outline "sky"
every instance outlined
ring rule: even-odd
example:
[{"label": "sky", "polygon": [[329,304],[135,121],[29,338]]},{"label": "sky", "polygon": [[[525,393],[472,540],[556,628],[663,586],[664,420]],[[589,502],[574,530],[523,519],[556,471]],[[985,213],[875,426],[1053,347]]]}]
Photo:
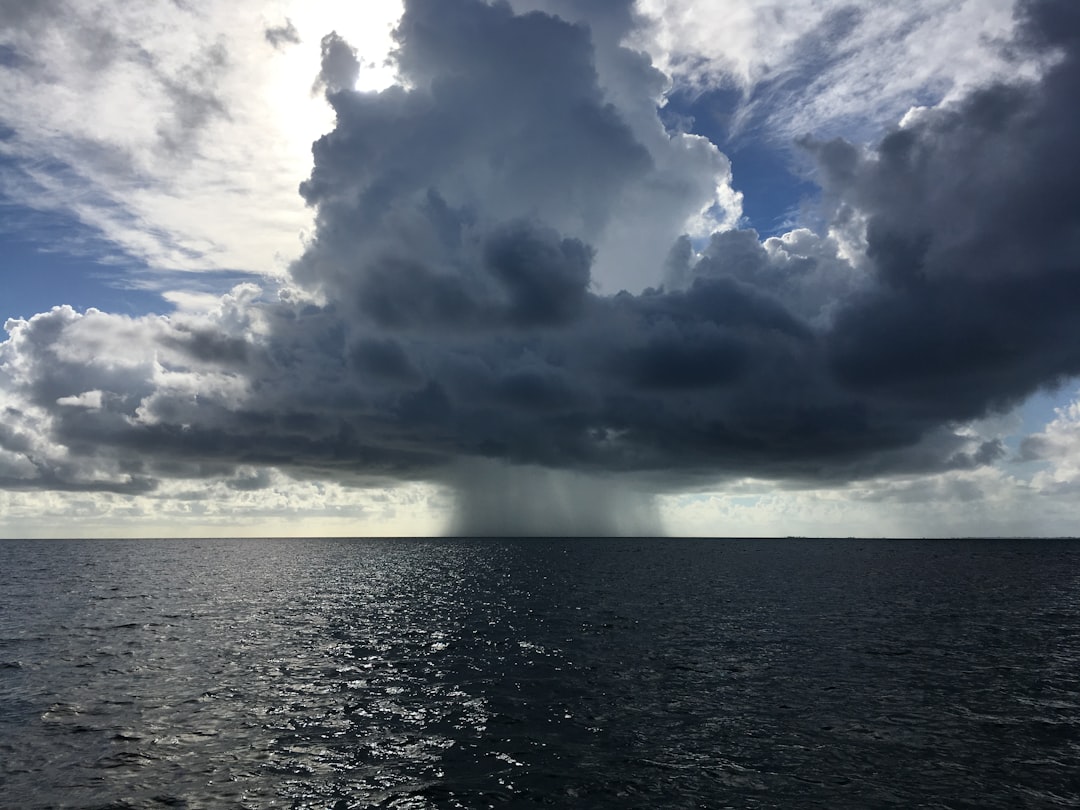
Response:
[{"label": "sky", "polygon": [[1072,0],[786,0],[368,0],[260,0],[118,3],[105,0],[0,0],[0,400],[0,536],[465,535],[947,536],[1079,535],[1080,510],[1080,123],[1080,7]]}]

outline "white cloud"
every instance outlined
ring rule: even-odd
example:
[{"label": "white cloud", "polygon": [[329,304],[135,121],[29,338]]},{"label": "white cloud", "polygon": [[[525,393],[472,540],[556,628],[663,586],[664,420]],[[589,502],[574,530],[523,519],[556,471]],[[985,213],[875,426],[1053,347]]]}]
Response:
[{"label": "white cloud", "polygon": [[85,408],[95,410],[99,410],[102,406],[102,400],[103,392],[99,390],[90,390],[77,395],[61,397],[57,399],[57,405]]},{"label": "white cloud", "polygon": [[1032,484],[1038,491],[1046,494],[1073,497],[1080,493],[1080,397],[1054,410],[1055,418],[1048,423],[1043,431],[1025,438],[1021,445],[1021,456],[1027,460],[1046,462],[1046,467],[1036,472],[1032,478]]},{"label": "white cloud", "polygon": [[[310,88],[319,68],[319,38],[335,27],[367,50],[360,85],[382,87],[392,78],[383,58],[390,46],[389,31],[401,9],[395,0],[348,5],[322,0],[283,3],[266,0],[118,3],[105,0],[58,0],[29,7],[0,28],[0,44],[15,56],[0,71],[0,120],[15,132],[0,142],[0,153],[14,168],[0,173],[0,192],[18,204],[70,214],[152,268],[193,271],[225,268],[279,276],[301,249],[300,234],[310,227],[311,216],[296,191],[311,167],[310,143],[332,125],[330,110]],[[290,21],[298,41],[272,44],[264,32]]]},{"label": "white cloud", "polygon": [[751,102],[741,111],[744,121],[754,114],[764,115],[764,131],[780,137],[859,131],[872,135],[895,122],[911,105],[953,99],[991,79],[1035,73],[1034,64],[1010,62],[1001,49],[1013,28],[1013,0],[913,0],[901,4],[862,0],[730,0],[721,4],[710,0],[639,0],[638,7],[654,20],[654,27],[638,35],[637,43],[654,54],[659,66],[681,83],[702,88],[733,86],[746,91]]}]

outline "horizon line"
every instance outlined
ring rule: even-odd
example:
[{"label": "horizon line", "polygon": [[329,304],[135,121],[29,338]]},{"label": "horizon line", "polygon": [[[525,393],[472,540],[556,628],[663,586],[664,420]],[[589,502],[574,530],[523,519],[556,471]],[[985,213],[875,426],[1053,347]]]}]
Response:
[{"label": "horizon line", "polygon": [[849,535],[770,535],[766,536],[744,535],[718,535],[714,536],[692,535],[563,535],[312,535],[241,535],[171,536],[99,536],[89,537],[67,536],[33,537],[0,536],[0,542],[40,541],[47,542],[115,540],[120,541],[158,541],[162,540],[189,541],[218,540],[378,540],[435,541],[548,540],[571,541],[610,540],[630,541],[639,540],[693,540],[716,541],[746,540],[761,541],[789,540],[926,541],[984,540],[1080,540],[1080,535],[927,535],[923,536],[879,535],[871,536]]}]

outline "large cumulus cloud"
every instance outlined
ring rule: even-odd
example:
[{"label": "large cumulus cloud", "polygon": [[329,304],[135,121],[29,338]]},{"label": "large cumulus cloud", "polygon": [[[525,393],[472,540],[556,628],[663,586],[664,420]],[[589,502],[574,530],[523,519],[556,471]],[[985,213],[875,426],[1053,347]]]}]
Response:
[{"label": "large cumulus cloud", "polygon": [[1020,47],[1060,53],[1040,84],[989,86],[950,106],[915,114],[871,149],[841,141],[805,143],[818,161],[829,223],[825,235],[804,229],[762,242],[754,231],[719,230],[706,240],[695,228],[721,219],[727,160],[706,140],[664,132],[655,112],[662,81],[645,56],[617,45],[630,11],[565,18],[472,0],[410,0],[398,30],[400,85],[375,94],[350,89],[351,51],[335,34],[325,38],[322,85],[337,117],[335,129],[314,145],[315,168],[300,192],[316,213],[317,230],[276,297],[240,287],[209,314],[133,319],[61,309],[7,325],[12,337],[0,349],[10,426],[0,433],[0,475],[23,486],[90,485],[74,468],[102,470],[92,484],[127,491],[166,477],[223,477],[254,464],[361,483],[389,479],[462,480],[494,481],[470,465],[487,460],[607,475],[634,472],[661,488],[736,474],[819,482],[978,467],[1002,456],[1000,443],[982,441],[957,426],[1080,371],[1080,211],[1075,200],[1080,178],[1073,151],[1080,128],[1071,94],[1078,83],[1078,23],[1068,2],[1028,3]]},{"label": "large cumulus cloud", "polygon": [[1039,85],[996,85],[977,91],[953,107],[914,114],[907,125],[888,135],[875,149],[866,151],[841,141],[809,145],[819,158],[825,190],[834,196],[838,220],[859,219],[865,226],[865,253],[874,271],[874,285],[844,305],[827,337],[831,367],[840,383],[873,398],[881,408],[922,424],[973,418],[992,405],[1007,406],[1041,386],[1080,372],[1080,336],[1074,315],[1080,302],[1080,168],[1074,152],[1080,121],[1073,99],[1080,76],[1080,15],[1073,4],[1042,1],[1025,5],[1024,45],[1057,54],[1059,61]]}]

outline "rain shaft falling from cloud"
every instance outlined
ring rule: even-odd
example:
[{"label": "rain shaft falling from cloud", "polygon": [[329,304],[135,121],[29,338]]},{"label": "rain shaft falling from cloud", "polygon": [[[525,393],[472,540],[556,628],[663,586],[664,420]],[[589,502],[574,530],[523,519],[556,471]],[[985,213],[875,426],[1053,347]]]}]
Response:
[{"label": "rain shaft falling from cloud", "polygon": [[472,461],[459,464],[452,479],[456,497],[455,514],[448,533],[452,536],[494,537],[505,536],[575,536],[582,537],[659,536],[663,533],[659,512],[652,494],[627,485],[627,482],[610,477],[536,467],[510,466],[495,462]]}]

